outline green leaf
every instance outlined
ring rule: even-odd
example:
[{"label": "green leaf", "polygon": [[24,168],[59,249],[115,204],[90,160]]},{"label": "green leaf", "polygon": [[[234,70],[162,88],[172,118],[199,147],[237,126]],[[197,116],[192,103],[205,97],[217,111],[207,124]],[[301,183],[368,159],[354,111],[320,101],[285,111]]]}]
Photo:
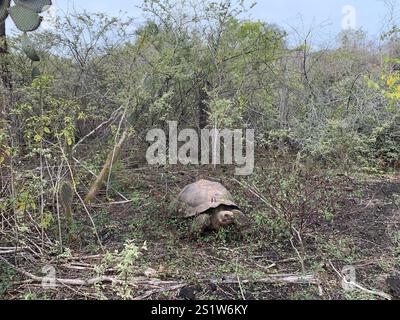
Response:
[{"label": "green leaf", "polygon": [[54,218],[51,212],[47,212],[45,213],[44,213],[41,219],[39,226],[44,229],[48,229],[51,225],[51,224],[54,220]]}]

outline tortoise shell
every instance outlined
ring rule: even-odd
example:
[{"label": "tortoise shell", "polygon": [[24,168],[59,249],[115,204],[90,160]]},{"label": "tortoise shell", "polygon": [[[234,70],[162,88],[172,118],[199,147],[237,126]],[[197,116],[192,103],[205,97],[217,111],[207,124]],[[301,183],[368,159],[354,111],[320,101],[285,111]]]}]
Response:
[{"label": "tortoise shell", "polygon": [[186,218],[192,217],[205,212],[210,209],[216,208],[221,205],[232,206],[230,207],[238,208],[230,192],[220,183],[206,180],[200,180],[184,187],[178,196],[179,208],[179,212]]}]

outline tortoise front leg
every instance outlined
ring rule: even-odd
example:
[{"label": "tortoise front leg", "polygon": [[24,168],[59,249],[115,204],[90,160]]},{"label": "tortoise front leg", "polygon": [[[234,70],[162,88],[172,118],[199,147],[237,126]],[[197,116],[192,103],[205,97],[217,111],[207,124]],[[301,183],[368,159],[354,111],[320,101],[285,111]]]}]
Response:
[{"label": "tortoise front leg", "polygon": [[210,215],[206,214],[199,214],[194,220],[192,224],[191,231],[191,235],[193,238],[197,238],[202,234],[208,229],[211,227],[211,222]]}]

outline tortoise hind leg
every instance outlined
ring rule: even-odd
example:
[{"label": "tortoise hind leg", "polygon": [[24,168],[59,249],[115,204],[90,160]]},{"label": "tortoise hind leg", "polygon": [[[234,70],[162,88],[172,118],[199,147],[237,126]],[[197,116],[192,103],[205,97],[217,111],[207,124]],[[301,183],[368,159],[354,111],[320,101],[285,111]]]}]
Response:
[{"label": "tortoise hind leg", "polygon": [[192,224],[191,231],[191,235],[193,238],[197,238],[202,234],[208,229],[211,227],[211,220],[210,215],[206,214],[199,214],[194,220]]}]

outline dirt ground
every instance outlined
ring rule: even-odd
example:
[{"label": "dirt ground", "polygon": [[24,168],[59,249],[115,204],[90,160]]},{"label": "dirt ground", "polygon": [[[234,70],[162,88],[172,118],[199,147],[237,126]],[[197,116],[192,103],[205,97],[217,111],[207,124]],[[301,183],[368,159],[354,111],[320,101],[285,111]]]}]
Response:
[{"label": "dirt ground", "polygon": [[[89,279],[97,276],[104,262],[105,251],[123,250],[123,244],[130,239],[139,247],[145,246],[131,268],[139,282],[130,286],[124,298],[135,299],[384,299],[386,293],[396,300],[397,294],[387,281],[388,277],[399,277],[400,253],[400,174],[376,176],[330,172],[322,187],[333,192],[330,196],[334,212],[325,212],[325,219],[312,220],[297,238],[290,233],[284,223],[276,217],[271,209],[268,194],[272,190],[264,187],[268,183],[269,169],[259,166],[252,178],[237,179],[226,169],[129,168],[129,164],[125,164],[123,168],[115,173],[108,196],[105,192],[89,208],[104,250],[101,249],[84,210],[76,214],[81,228],[78,238],[68,241],[68,250],[63,254],[55,254],[42,261],[30,259],[28,254],[8,255],[9,261],[16,261],[22,269],[36,275],[41,275],[40,270],[45,265],[55,266],[57,278],[68,279]],[[233,194],[238,204],[255,222],[250,233],[242,236],[233,228],[207,234],[196,240],[190,239],[187,233],[189,222],[178,217],[171,206],[172,200],[183,186],[200,178],[212,179],[222,182]],[[39,283],[1,263],[3,283],[0,288],[4,299],[121,299],[120,288],[106,282],[94,286],[88,285],[58,284],[57,288],[45,288]],[[341,278],[347,265],[354,268],[356,281],[360,288],[344,291]],[[327,205],[318,196],[320,183],[314,189],[316,203],[308,208]],[[116,274],[116,266],[107,266],[101,275],[111,276]],[[128,202],[122,198],[118,192],[123,193]]]}]

